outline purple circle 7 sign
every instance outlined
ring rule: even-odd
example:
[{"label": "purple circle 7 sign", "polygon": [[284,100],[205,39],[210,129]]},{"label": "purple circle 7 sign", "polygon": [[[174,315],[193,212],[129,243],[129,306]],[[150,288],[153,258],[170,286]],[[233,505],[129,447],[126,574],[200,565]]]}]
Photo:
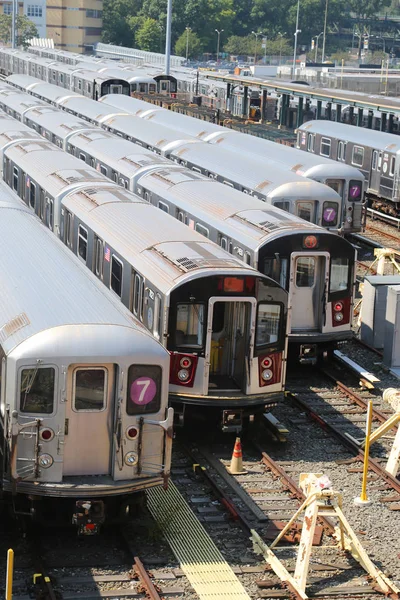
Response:
[{"label": "purple circle 7 sign", "polygon": [[361,190],[360,186],[356,185],[350,187],[350,197],[353,198],[359,198],[361,191]]},{"label": "purple circle 7 sign", "polygon": [[323,217],[324,221],[329,223],[334,221],[336,217],[336,210],[333,208],[326,208],[323,213]]},{"label": "purple circle 7 sign", "polygon": [[132,382],[130,389],[130,398],[133,403],[137,405],[144,405],[148,404],[153,400],[155,396],[157,391],[157,387],[155,381],[151,378],[143,376],[138,378]]}]

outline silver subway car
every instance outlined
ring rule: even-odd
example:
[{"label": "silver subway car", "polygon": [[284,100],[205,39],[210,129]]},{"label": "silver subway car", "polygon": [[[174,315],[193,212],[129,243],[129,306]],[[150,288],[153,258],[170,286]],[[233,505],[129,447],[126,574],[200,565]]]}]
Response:
[{"label": "silver subway car", "polygon": [[225,430],[239,428],[243,418],[262,410],[265,405],[276,403],[284,389],[285,367],[287,293],[271,279],[260,274],[200,235],[108,180],[95,170],[40,138],[35,142],[18,142],[4,150],[4,179],[63,241],[132,312],[154,336],[164,344],[171,353],[170,396],[179,407],[190,405],[208,407],[222,418]]},{"label": "silver subway car", "polygon": [[0,306],[0,373],[1,383],[0,422],[3,499],[9,500],[16,512],[29,513],[51,521],[55,513],[65,516],[77,525],[82,533],[95,533],[105,519],[123,513],[134,503],[134,494],[152,486],[165,485],[170,471],[173,413],[167,408],[169,359],[168,353],[96,279],[38,220],[5,185],[1,182],[0,229],[2,299]]},{"label": "silver subway car", "polygon": [[400,212],[400,190],[399,186],[400,168],[400,143],[397,135],[330,121],[315,120],[306,123],[297,130],[298,146],[301,150],[332,158],[339,162],[356,166],[363,174],[367,183],[367,192],[372,198],[373,207],[398,216]]}]

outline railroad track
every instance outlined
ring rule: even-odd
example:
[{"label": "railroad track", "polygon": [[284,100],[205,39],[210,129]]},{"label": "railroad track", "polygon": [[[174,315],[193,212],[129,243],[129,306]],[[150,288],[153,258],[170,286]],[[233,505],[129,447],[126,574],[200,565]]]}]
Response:
[{"label": "railroad track", "polygon": [[398,232],[394,233],[392,228],[386,224],[382,224],[375,221],[372,224],[370,220],[368,220],[366,226],[364,234],[358,237],[366,243],[374,243],[375,247],[377,245],[386,248],[392,248],[400,253],[400,235]]}]

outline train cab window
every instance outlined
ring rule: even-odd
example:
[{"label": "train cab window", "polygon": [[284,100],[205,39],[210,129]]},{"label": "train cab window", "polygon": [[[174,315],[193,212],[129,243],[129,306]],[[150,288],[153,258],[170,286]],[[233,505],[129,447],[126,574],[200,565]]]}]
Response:
[{"label": "train cab window", "polygon": [[315,150],[315,134],[309,134],[308,137],[307,144],[307,148],[308,152],[314,152]]},{"label": "train cab window", "polygon": [[35,210],[36,198],[36,186],[34,183],[30,182],[29,189],[29,206],[34,210]]},{"label": "train cab window", "polygon": [[179,303],[177,307],[175,335],[175,345],[178,347],[182,347],[199,348],[203,346],[204,342],[205,314],[205,305],[199,303],[195,304]]},{"label": "train cab window", "polygon": [[13,189],[16,191],[18,191],[18,184],[19,172],[17,167],[13,167]]},{"label": "train cab window", "polygon": [[315,222],[315,212],[314,203],[309,201],[301,201],[296,204],[296,214],[301,218],[309,222]]},{"label": "train cab window", "polygon": [[278,304],[271,304],[262,302],[258,304],[256,330],[256,347],[264,346],[278,342],[281,326],[281,322],[282,306]]},{"label": "train cab window", "polygon": [[393,177],[395,170],[395,158],[396,157],[392,156],[390,162],[390,167],[389,174],[392,178]]},{"label": "train cab window", "polygon": [[278,202],[274,202],[273,205],[278,208],[287,212],[290,212],[290,202],[284,201],[280,201]]},{"label": "train cab window", "polygon": [[53,230],[54,218],[54,204],[53,200],[47,197],[46,197],[45,218],[45,222],[48,227],[52,230]]},{"label": "train cab window", "polygon": [[86,157],[84,153],[79,153],[79,159],[85,162],[86,162]]},{"label": "train cab window", "polygon": [[323,137],[321,138],[320,149],[320,153],[321,155],[329,158],[330,157],[331,149],[331,139],[329,138]]},{"label": "train cab window", "polygon": [[34,367],[32,368],[26,368],[22,369],[20,379],[20,411],[26,413],[52,414],[54,407],[55,383],[55,369],[52,367]]},{"label": "train cab window", "polygon": [[297,258],[296,263],[296,286],[300,288],[303,287],[313,287],[315,279],[315,257],[304,257],[306,256]]},{"label": "train cab window", "polygon": [[266,258],[264,262],[264,267],[262,272],[276,281],[284,288],[287,289],[288,263],[288,258],[282,258],[278,256],[277,258]]},{"label": "train cab window", "polygon": [[71,213],[67,212],[66,215],[66,242],[68,246],[72,247],[72,239],[73,235],[72,222],[72,217]]},{"label": "train cab window", "polygon": [[195,227],[195,231],[208,238],[209,236],[209,231],[207,228],[202,225],[198,223],[196,223]]},{"label": "train cab window", "polygon": [[220,236],[219,243],[222,249],[227,250],[228,250],[228,247],[227,238],[223,236]]},{"label": "train cab window", "polygon": [[168,213],[169,213],[169,206],[165,203],[161,201],[159,201],[158,204],[158,208],[162,210],[163,212]]},{"label": "train cab window", "polygon": [[161,392],[162,372],[161,367],[154,365],[136,365],[129,366],[128,375],[127,396],[126,411],[128,415],[140,415],[144,414],[155,413],[159,411],[161,406]]},{"label": "train cab window", "polygon": [[88,236],[88,232],[83,226],[79,225],[78,230],[78,254],[80,258],[81,258],[85,263],[87,258]]},{"label": "train cab window", "polygon": [[121,261],[113,255],[111,261],[111,277],[110,286],[113,291],[120,297],[122,296],[122,280],[123,266]]},{"label": "train cab window", "polygon": [[103,166],[105,165],[100,165],[100,170],[101,174],[105,175],[106,177],[107,175],[107,167]]},{"label": "train cab window", "polygon": [[102,411],[106,407],[107,373],[105,368],[80,368],[75,370],[74,374],[73,397],[73,402],[72,406],[74,411]]},{"label": "train cab window", "polygon": [[182,222],[183,224],[184,222],[184,214],[181,210],[180,212],[177,208],[177,217],[178,221]]},{"label": "train cab window", "polygon": [[352,164],[356,166],[361,167],[363,166],[364,152],[364,148],[360,146],[355,146],[353,147],[352,158]]},{"label": "train cab window", "polygon": [[349,285],[349,274],[350,268],[349,259],[345,258],[331,258],[331,264],[330,283],[329,292],[332,293],[342,291],[347,289]]},{"label": "train cab window", "polygon": [[136,316],[140,316],[139,315],[141,311],[142,301],[143,279],[139,274],[135,274],[134,280],[133,301],[133,311]]}]

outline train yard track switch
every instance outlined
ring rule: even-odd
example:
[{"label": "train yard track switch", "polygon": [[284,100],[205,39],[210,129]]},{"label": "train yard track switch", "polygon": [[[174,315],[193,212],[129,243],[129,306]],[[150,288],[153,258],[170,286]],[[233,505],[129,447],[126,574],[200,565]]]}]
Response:
[{"label": "train yard track switch", "polygon": [[[305,473],[300,475],[300,486],[306,496],[303,503],[269,547],[267,546],[255,531],[251,530],[254,551],[258,554],[262,554],[275,573],[292,593],[296,599],[305,600],[309,598],[305,591],[306,587],[312,548],[313,539],[318,517],[334,518],[338,525],[336,533],[341,549],[350,551],[354,557],[375,583],[377,590],[390,597],[399,597],[400,591],[373,563],[362,546],[342,511],[342,497],[341,493],[332,489],[329,479],[321,474]],[[273,551],[273,549],[303,512],[305,513],[294,574],[292,576]]]}]

